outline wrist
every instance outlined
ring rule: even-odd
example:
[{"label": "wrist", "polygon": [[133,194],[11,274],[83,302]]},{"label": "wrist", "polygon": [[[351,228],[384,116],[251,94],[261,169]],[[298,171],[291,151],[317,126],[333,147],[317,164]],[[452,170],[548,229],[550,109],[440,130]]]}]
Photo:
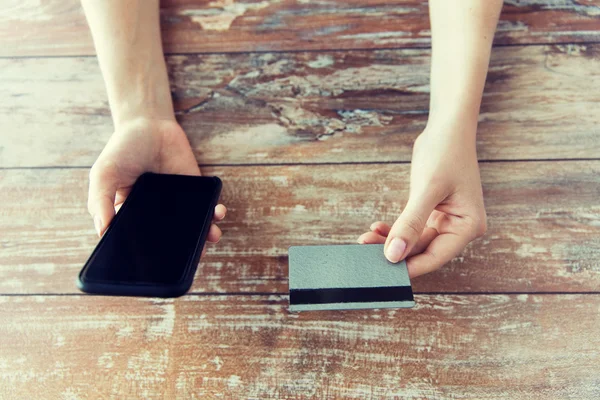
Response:
[{"label": "wrist", "polygon": [[115,129],[116,130],[140,121],[155,121],[176,122],[175,116],[172,107],[167,107],[145,100],[140,101],[136,100],[130,101],[124,100],[114,107],[111,107],[112,116]]},{"label": "wrist", "polygon": [[138,116],[120,120],[114,127],[114,132],[119,135],[122,134],[128,134],[132,132],[145,132],[148,134],[154,132],[161,132],[165,131],[172,132],[181,129],[178,123],[175,119],[162,119],[155,116]]},{"label": "wrist", "polygon": [[477,113],[467,109],[452,110],[452,109],[431,111],[424,132],[433,135],[438,135],[453,136],[458,139],[475,141],[478,121],[478,117]]},{"label": "wrist", "polygon": [[165,105],[157,103],[150,99],[132,99],[130,100],[123,100],[113,107],[111,109],[114,127],[116,131],[123,127],[141,121],[160,121],[176,123],[175,115],[171,104]]},{"label": "wrist", "polygon": [[107,85],[110,107],[115,127],[125,124],[130,121],[139,119],[160,120],[170,120],[175,121],[175,117],[166,69],[164,62],[140,71],[123,70],[121,75],[111,80],[113,85]]}]

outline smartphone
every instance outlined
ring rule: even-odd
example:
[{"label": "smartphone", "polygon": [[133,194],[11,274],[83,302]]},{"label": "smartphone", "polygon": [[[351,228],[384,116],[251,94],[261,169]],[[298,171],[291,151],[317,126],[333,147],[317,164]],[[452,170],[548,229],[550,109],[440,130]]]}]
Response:
[{"label": "smartphone", "polygon": [[213,217],[214,209],[218,201],[222,185],[221,180],[217,177],[192,176],[146,173],[139,177],[128,196],[79,274],[77,285],[83,292],[108,295],[163,297],[178,297],[187,292],[191,286]]}]

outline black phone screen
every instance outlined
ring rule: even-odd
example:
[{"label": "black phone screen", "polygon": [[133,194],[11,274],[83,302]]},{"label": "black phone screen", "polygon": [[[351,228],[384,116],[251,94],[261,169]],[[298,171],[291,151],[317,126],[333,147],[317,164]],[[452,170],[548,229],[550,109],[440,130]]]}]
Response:
[{"label": "black phone screen", "polygon": [[193,261],[202,249],[204,239],[211,222],[215,205],[219,195],[221,186],[219,178],[213,177],[206,177],[154,174],[146,173],[138,179],[127,199],[117,214],[84,268],[80,277],[81,282],[111,284],[138,285],[168,285],[180,283],[190,268],[194,268]]}]

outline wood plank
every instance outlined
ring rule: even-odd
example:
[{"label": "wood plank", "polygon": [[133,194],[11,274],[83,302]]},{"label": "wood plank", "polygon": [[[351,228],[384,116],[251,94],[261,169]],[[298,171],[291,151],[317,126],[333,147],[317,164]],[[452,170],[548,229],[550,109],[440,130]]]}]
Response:
[{"label": "wood plank", "polygon": [[43,393],[49,398],[100,398],[193,399],[216,398],[272,398],[367,399],[371,398],[436,399],[476,398],[481,399],[592,399],[600,397],[600,297],[596,295],[523,295],[455,296],[419,296],[414,310],[379,310],[290,314],[287,310],[287,298],[276,296],[189,296],[176,300],[130,299],[94,297],[0,297],[0,344],[2,351],[0,396],[4,398],[37,398]]},{"label": "wood plank", "polygon": [[[162,2],[161,18],[164,47],[168,53],[272,51],[279,50],[315,50],[371,48],[430,47],[430,36],[427,0],[391,0],[383,2],[374,0],[319,1],[291,0],[241,1],[229,0],[170,0]],[[43,2],[25,2],[18,0],[8,0],[0,16],[0,56],[49,55],[75,55],[94,54],[91,38],[78,0],[47,0]],[[512,0],[505,3],[495,40],[496,45],[539,43],[537,44],[590,42],[600,40],[600,2],[596,0],[569,2],[561,0]]]},{"label": "wood plank", "polygon": [[[211,246],[198,272],[193,288],[193,292],[269,292],[286,293],[288,271],[287,248],[291,245],[354,243],[375,219],[393,222],[400,213],[408,193],[409,165],[376,164],[372,165],[334,165],[206,168],[203,173],[221,176],[224,182],[222,200],[229,208],[228,219],[221,225],[225,236],[217,246]],[[460,257],[436,273],[417,279],[412,283],[416,292],[598,292],[600,288],[600,175],[600,161],[572,162],[533,162],[485,163],[481,165],[489,224],[488,235],[470,245]],[[51,169],[47,170],[0,170],[0,293],[76,293],[75,277],[97,242],[91,219],[86,211],[87,169]]]},{"label": "wood plank", "polygon": [[[202,164],[351,162],[360,161],[406,161],[410,159],[412,142],[424,127],[427,116],[429,91],[428,80],[429,50],[396,51],[186,56],[169,57],[174,95],[182,123]],[[600,102],[600,45],[571,46],[519,47],[497,49],[494,53],[483,103],[478,141],[480,159],[518,159],[591,158],[600,155],[600,113],[592,112]],[[92,165],[110,135],[112,127],[101,77],[95,60],[87,58],[0,60],[0,98],[3,102],[0,111],[0,167]]]}]

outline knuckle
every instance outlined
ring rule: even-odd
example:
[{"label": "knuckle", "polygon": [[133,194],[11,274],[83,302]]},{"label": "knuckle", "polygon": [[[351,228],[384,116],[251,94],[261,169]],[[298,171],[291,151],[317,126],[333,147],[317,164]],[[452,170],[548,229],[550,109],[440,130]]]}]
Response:
[{"label": "knuckle", "polygon": [[481,237],[485,235],[487,232],[487,223],[484,219],[478,226],[476,231],[477,237]]},{"label": "knuckle", "polygon": [[91,168],[88,175],[89,180],[92,181],[97,174],[98,172],[97,173],[98,166],[97,168],[97,163],[94,163]]},{"label": "knuckle", "polygon": [[403,225],[409,230],[412,235],[419,236],[421,233],[425,225],[425,222],[419,215],[413,214],[404,217],[403,221]]},{"label": "knuckle", "polygon": [[480,238],[486,234],[488,228],[487,223],[487,219],[485,213],[475,218],[471,219],[470,224],[470,230],[474,239]]},{"label": "knuckle", "polygon": [[94,206],[94,202],[90,194],[89,196],[88,194],[87,209],[89,213],[89,214],[94,215],[94,211],[95,207]]},{"label": "knuckle", "polygon": [[117,167],[115,163],[101,160],[97,160],[92,166],[90,170],[89,176],[90,180],[97,179],[104,179],[113,176],[117,175]]},{"label": "knuckle", "polygon": [[95,179],[95,178],[100,176],[102,172],[104,162],[97,160],[92,166],[90,170],[89,175],[90,180]]}]

